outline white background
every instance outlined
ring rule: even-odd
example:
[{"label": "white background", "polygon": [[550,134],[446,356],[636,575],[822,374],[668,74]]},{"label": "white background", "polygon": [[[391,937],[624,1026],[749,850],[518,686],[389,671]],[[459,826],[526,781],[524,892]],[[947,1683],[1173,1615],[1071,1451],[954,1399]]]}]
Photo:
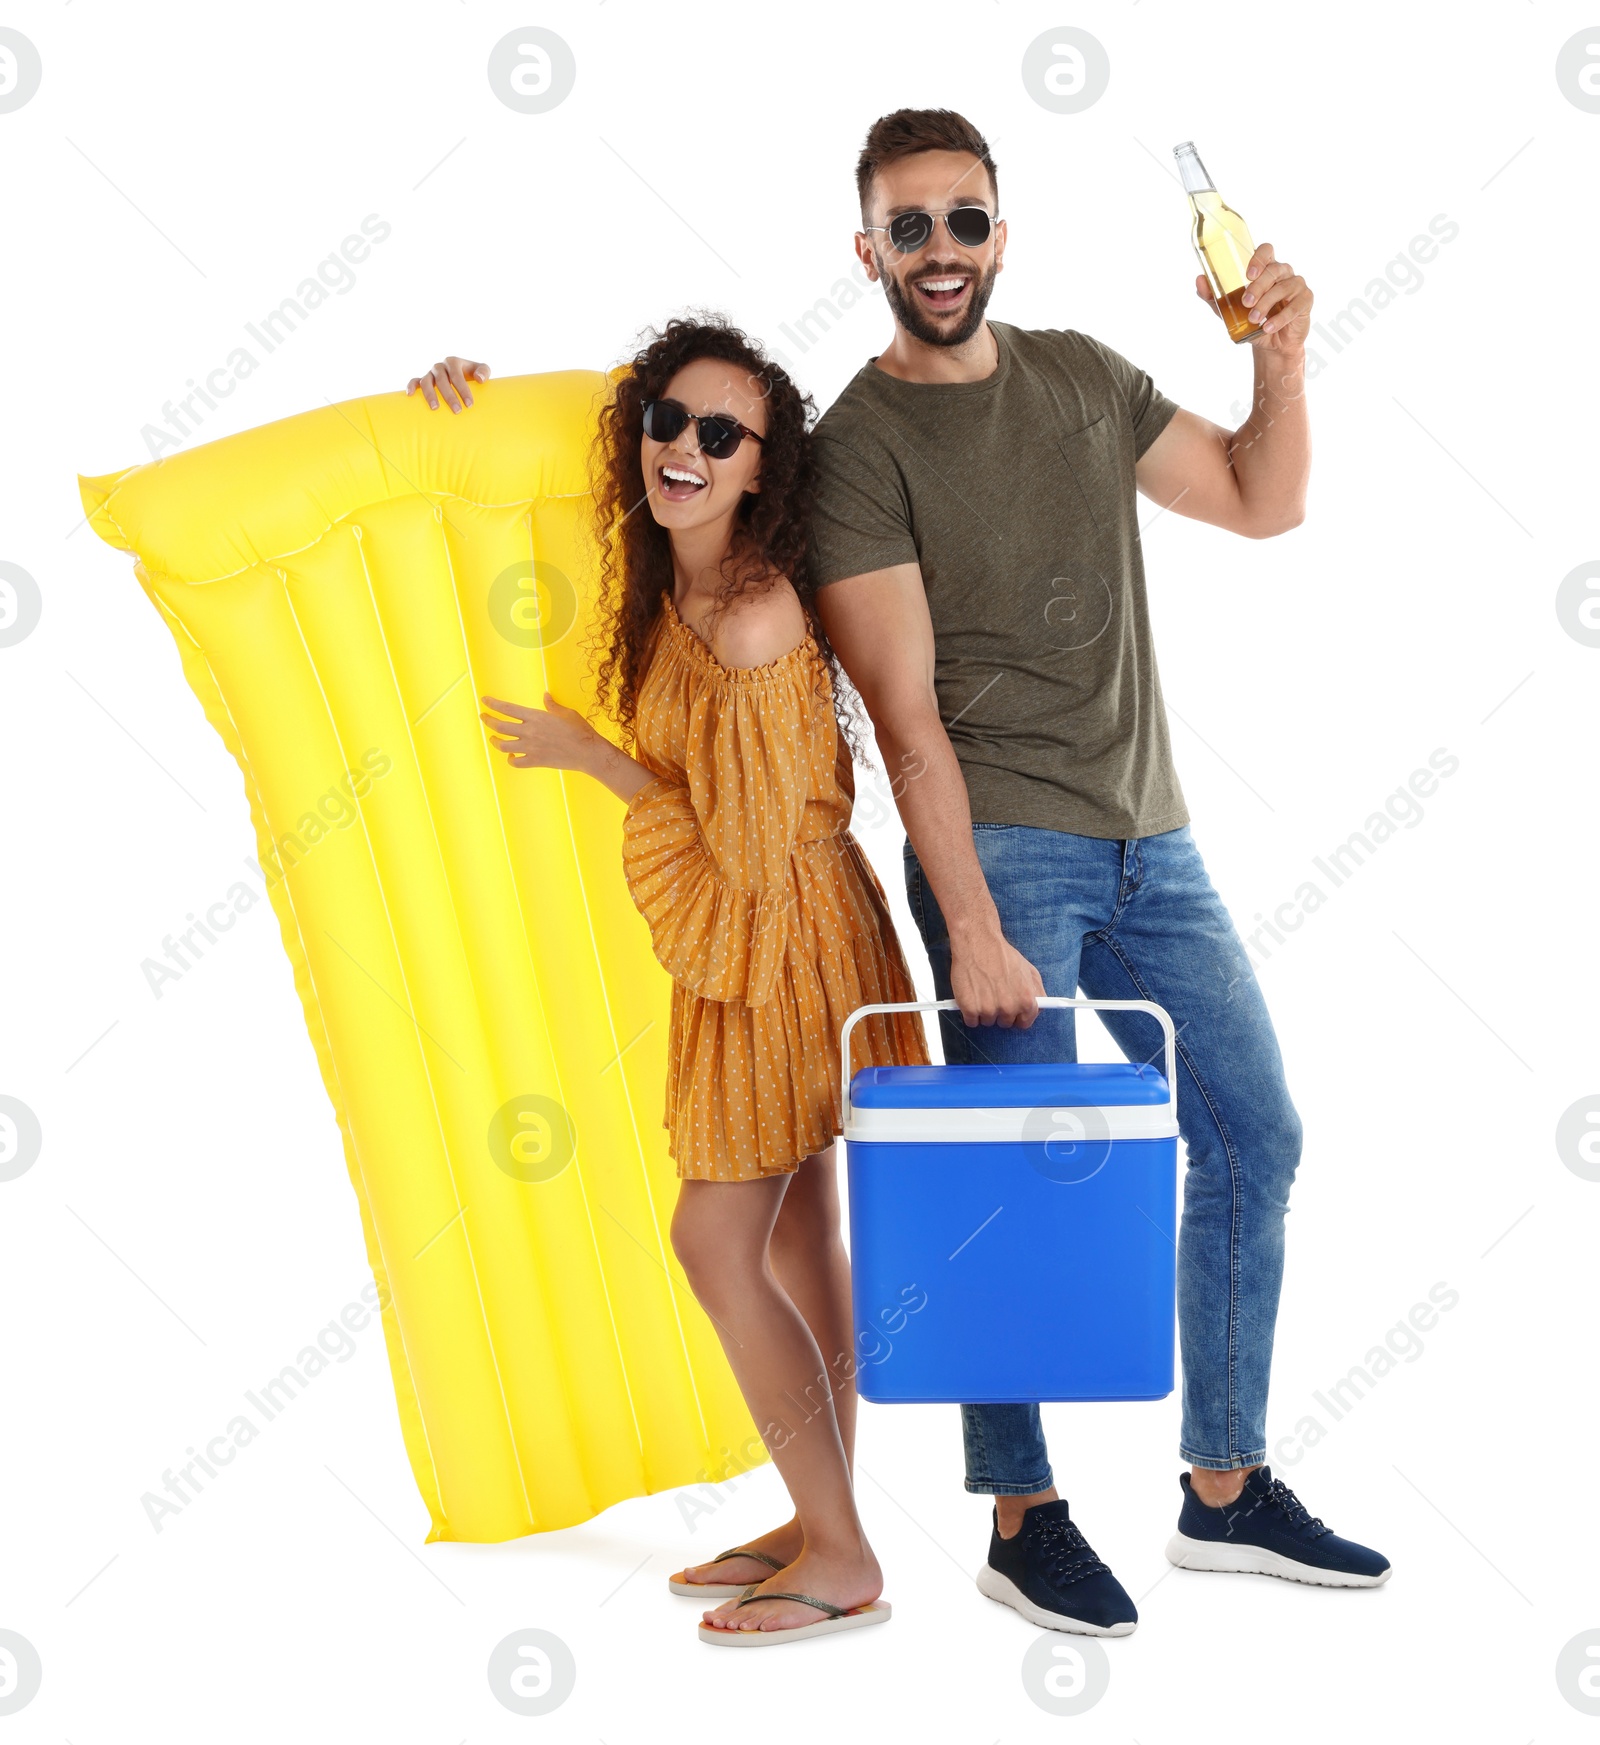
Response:
[{"label": "white background", "polygon": [[[43,621],[0,659],[6,836],[1,1088],[39,1115],[44,1153],[0,1194],[5,1354],[0,1622],[39,1649],[45,1684],[8,1739],[521,1739],[484,1675],[494,1643],[524,1626],[557,1632],[577,1657],[577,1690],[538,1730],[551,1739],[892,1737],[1134,1740],[1449,1735],[1479,1741],[1594,1737],[1554,1677],[1561,1646],[1600,1624],[1593,1503],[1597,1184],[1564,1166],[1554,1139],[1562,1111],[1600,1090],[1593,1002],[1597,650],[1562,628],[1557,584],[1595,552],[1592,330],[1599,119],[1562,96],[1555,56],[1594,11],[1573,5],[1203,8],[1156,0],[1120,5],[298,5],[173,8],[76,2],[7,9],[44,61],[39,94],[0,122],[7,229],[1,555],[36,578]],[[1127,354],[1184,406],[1233,425],[1251,367],[1199,302],[1171,146],[1192,137],[1226,198],[1311,281],[1326,321],[1444,214],[1460,233],[1340,349],[1314,335],[1314,477],[1304,526],[1255,544],[1144,507],[1149,590],[1177,757],[1201,852],[1245,933],[1442,746],[1460,770],[1260,968],[1309,1140],[1293,1202],[1269,1430],[1280,1472],[1333,1527],[1384,1549],[1396,1573],[1376,1594],[1168,1571],[1161,1549],[1176,1523],[1178,1404],[1046,1409],[1057,1473],[1091,1539],[1142,1605],[1137,1635],[1108,1645],[1109,1691],[1072,1723],[1030,1701],[1020,1665],[1037,1632],[975,1592],[989,1509],[964,1491],[954,1408],[865,1408],[859,1488],[897,1612],[889,1627],[753,1659],[706,1652],[665,1574],[775,1522],[783,1502],[770,1469],[743,1480],[691,1526],[674,1494],[623,1505],[579,1529],[495,1547],[427,1546],[376,1327],[158,1536],[138,1502],[367,1282],[355,1202],[282,951],[264,904],[157,1003],[138,966],[237,879],[252,843],[239,775],[181,679],[172,642],[119,556],[81,526],[74,478],[147,459],[144,431],[373,212],[393,234],[186,442],[394,386],[447,350],[488,358],[502,375],[618,360],[640,326],[693,303],[723,309],[783,352],[823,406],[888,335],[876,294],[803,352],[782,334],[851,268],[854,152],[874,116],[905,103],[958,107],[989,133],[1012,243],[992,312],[1015,324],[1083,328]],[[488,86],[491,46],[529,22],[558,31],[577,57],[574,93],[547,115],[515,114]],[[1023,49],[1063,22],[1094,32],[1111,57],[1110,89],[1081,115],[1049,113],[1023,89]],[[1314,1402],[1442,1280],[1460,1295],[1422,1344],[1336,1424]],[[928,975],[903,899],[898,828],[862,822],[922,984]],[[1311,1412],[1329,1429],[1313,1449],[1282,1441]]]}]

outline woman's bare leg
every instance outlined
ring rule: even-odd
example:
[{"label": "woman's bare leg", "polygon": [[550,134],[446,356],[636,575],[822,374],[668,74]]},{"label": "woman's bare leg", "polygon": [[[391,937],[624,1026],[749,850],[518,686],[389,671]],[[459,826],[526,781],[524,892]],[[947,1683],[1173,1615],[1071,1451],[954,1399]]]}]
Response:
[{"label": "woman's bare leg", "polygon": [[[845,1609],[868,1603],[881,1593],[881,1572],[859,1521],[829,1377],[829,1368],[805,1319],[773,1271],[768,1247],[789,1177],[738,1183],[684,1181],[672,1225],[673,1246],[699,1301],[712,1318],[744,1398],[793,1499],[803,1538],[802,1549],[771,1583],[776,1588],[813,1593]],[[706,1621],[727,1628],[785,1628],[816,1621],[815,1610],[788,1600],[708,1612]]]},{"label": "woman's bare leg", "polygon": [[806,1159],[791,1180],[771,1238],[770,1256],[777,1277],[807,1322],[824,1358],[846,1458],[853,1464],[857,1409],[855,1382],[854,1339],[849,1260],[842,1240],[835,1149],[831,1147]]},{"label": "woman's bare leg", "polygon": [[[848,1259],[841,1234],[835,1147],[806,1158],[789,1181],[770,1238],[769,1252],[773,1272],[804,1318],[830,1368],[835,1412],[847,1462],[853,1463],[857,1403],[854,1383],[853,1332]],[[747,1583],[763,1581],[772,1571],[756,1559],[731,1559],[716,1563],[688,1566],[681,1579],[704,1584]],[[745,1543],[787,1564],[797,1557],[804,1543],[797,1515],[787,1523]]]}]

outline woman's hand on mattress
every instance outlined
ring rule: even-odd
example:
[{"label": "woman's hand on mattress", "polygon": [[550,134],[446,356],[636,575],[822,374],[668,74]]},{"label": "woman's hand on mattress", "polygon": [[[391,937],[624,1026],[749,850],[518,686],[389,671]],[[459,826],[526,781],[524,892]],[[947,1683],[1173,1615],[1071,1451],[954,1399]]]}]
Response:
[{"label": "woman's hand on mattress", "polygon": [[495,749],[505,752],[511,765],[518,768],[537,767],[571,770],[587,770],[604,739],[579,712],[555,701],[548,692],[544,693],[544,708],[527,707],[487,695],[480,700],[497,714],[483,713],[480,717],[490,729]]},{"label": "woman's hand on mattress", "polygon": [[423,374],[410,380],[405,390],[408,397],[419,389],[430,409],[437,409],[441,395],[454,414],[474,404],[469,381],[486,382],[491,374],[489,364],[451,355]]},{"label": "woman's hand on mattress", "polygon": [[603,736],[578,712],[559,703],[546,691],[543,709],[530,708],[486,695],[480,699],[498,714],[482,713],[480,717],[499,738],[493,740],[496,749],[506,752],[513,768],[538,767],[578,771],[594,777],[627,804],[656,778],[653,771]]}]

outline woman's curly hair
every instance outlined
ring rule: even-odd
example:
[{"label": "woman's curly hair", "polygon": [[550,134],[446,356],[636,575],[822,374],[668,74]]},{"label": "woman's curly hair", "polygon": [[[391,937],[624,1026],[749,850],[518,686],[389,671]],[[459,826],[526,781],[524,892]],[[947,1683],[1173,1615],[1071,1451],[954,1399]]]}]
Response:
[{"label": "woman's curly hair", "polygon": [[601,588],[592,648],[596,657],[599,704],[617,721],[625,749],[634,746],[636,709],[663,590],[673,592],[674,577],[668,533],[649,512],[641,458],[644,405],[662,395],[676,372],[702,357],[725,361],[740,373],[749,392],[766,399],[769,426],[762,447],[761,490],[744,495],[712,614],[716,618],[746,592],[764,592],[784,576],[793,584],[832,683],[834,711],[843,741],[860,756],[853,697],[817,613],[808,555],[808,529],[817,493],[811,433],[815,404],[747,335],[717,314],[671,319],[661,331],[647,330],[647,342],[615,380],[611,398],[601,411],[594,447],[593,472]]}]

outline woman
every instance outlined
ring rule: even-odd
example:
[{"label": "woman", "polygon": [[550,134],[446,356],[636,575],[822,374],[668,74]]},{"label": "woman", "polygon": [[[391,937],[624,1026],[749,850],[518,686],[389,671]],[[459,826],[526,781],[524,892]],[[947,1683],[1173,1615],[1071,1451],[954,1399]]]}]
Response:
[{"label": "woman", "polygon": [[[795,1504],[795,1518],[758,1541],[673,1577],[673,1591],[732,1598],[704,1614],[703,1639],[758,1646],[885,1620],[881,1573],[856,1512],[851,1477],[856,1407],[848,1267],[840,1237],[833,1137],[840,1124],[839,1037],[844,1018],[858,1005],[915,998],[881,885],[848,827],[853,797],[849,720],[837,703],[838,666],[818,617],[806,569],[807,524],[814,488],[807,397],[737,329],[711,320],[672,322],[635,356],[601,415],[594,480],[602,558],[599,694],[620,725],[623,750],[547,694],[542,711],[486,696],[488,722],[513,765],[585,771],[626,801],[622,870],[674,982],[665,1121],[681,1181],[671,1240]],[[864,1019],[853,1035],[852,1066],[928,1061],[920,1018],[897,1013]],[[487,369],[453,359],[407,386],[458,407]]]}]

